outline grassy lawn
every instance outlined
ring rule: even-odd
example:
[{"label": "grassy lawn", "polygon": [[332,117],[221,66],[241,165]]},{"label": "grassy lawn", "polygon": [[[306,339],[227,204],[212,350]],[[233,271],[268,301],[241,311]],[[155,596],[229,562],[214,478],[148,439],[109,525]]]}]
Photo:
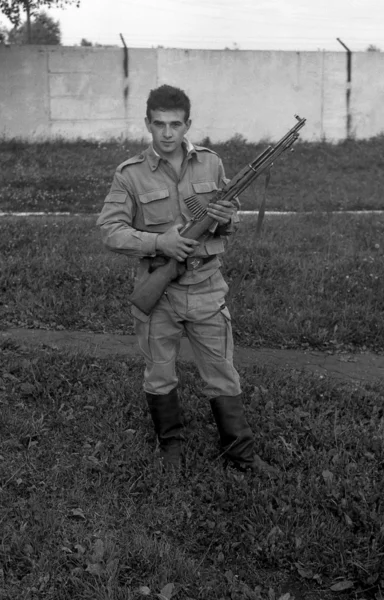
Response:
[{"label": "grassy lawn", "polygon": [[[223,271],[233,293],[230,303],[236,341],[240,345],[300,348],[311,347],[331,351],[368,349],[382,352],[384,345],[384,216],[324,215],[323,214],[266,217],[261,239],[256,241],[253,231],[255,220],[245,218],[224,259]],[[95,217],[6,218],[0,219],[0,327],[14,326],[77,329],[132,334],[132,324],[127,297],[132,289],[135,261],[109,252],[102,247],[99,232],[95,226]],[[252,260],[243,281],[238,281],[246,256],[251,256]]]},{"label": "grassy lawn", "polygon": [[[41,348],[33,350],[7,342],[0,346],[0,599],[8,600],[170,600],[344,600],[384,600],[384,422],[382,385],[352,386],[293,370],[255,367],[241,371],[247,413],[256,437],[257,452],[279,470],[278,478],[224,472],[218,455],[217,434],[193,364],[180,364],[181,393],[186,427],[186,466],[180,477],[160,473],[154,457],[154,434],[142,397],[142,362],[123,358],[105,359]],[[384,351],[384,216],[375,215],[333,215],[333,209],[382,208],[384,137],[362,142],[346,142],[338,145],[301,143],[275,165],[268,201],[270,209],[317,210],[313,215],[266,217],[260,239],[254,239],[255,218],[244,218],[223,261],[223,272],[230,286],[230,303],[236,344],[256,347],[317,348],[329,352]],[[104,251],[93,215],[84,217],[0,218],[0,329],[12,326],[133,333],[127,297],[132,289],[136,261]],[[17,142],[0,142],[0,211],[53,210],[85,213],[99,212],[117,164],[140,149],[131,144],[51,143],[31,146]],[[229,178],[262,149],[237,139],[216,147],[224,159]],[[254,208],[257,202],[243,197],[243,208]]]},{"label": "grassy lawn", "polygon": [[[0,211],[42,211],[99,212],[110,185],[116,166],[145,147],[135,142],[110,143],[76,142],[49,142],[32,145],[16,141],[1,141],[0,146]],[[268,192],[268,208],[276,210],[328,210],[383,209],[384,171],[382,167],[382,157],[384,153],[384,135],[368,140],[354,141],[350,140],[338,144],[297,142],[293,153],[288,152],[277,160],[273,168],[271,181]],[[204,142],[219,153],[223,160],[227,175],[230,179],[244,166],[266,148],[268,143],[250,144],[237,137],[219,145]],[[242,207],[249,210],[258,208],[262,192],[263,180],[259,179],[254,190],[247,191],[242,197]]]},{"label": "grassy lawn", "polygon": [[277,478],[253,475],[239,476],[223,471],[218,454],[217,433],[193,365],[179,365],[187,442],[185,471],[178,477],[160,474],[154,459],[154,436],[141,391],[141,362],[117,358],[106,360],[42,349],[33,351],[3,342],[0,375],[0,576],[0,597],[9,600],[31,599],[68,600],[127,600],[160,596],[196,600],[304,600],[336,598],[382,599],[384,554],[383,511],[384,418],[382,389],[367,385],[364,389],[338,385],[313,375],[258,367],[241,371],[248,417],[255,433],[258,453],[280,470]]}]

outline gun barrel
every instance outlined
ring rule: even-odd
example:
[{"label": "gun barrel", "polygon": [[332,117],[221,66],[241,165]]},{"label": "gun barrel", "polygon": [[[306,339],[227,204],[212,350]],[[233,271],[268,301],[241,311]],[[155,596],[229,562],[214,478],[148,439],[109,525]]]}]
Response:
[{"label": "gun barrel", "polygon": [[304,125],[307,119],[294,115],[298,122],[274,146],[269,146],[248,165],[233,178],[224,188],[221,200],[231,200],[234,195],[239,195],[258,177],[267,169],[280,154],[292,146],[295,141],[299,138],[299,131]]}]

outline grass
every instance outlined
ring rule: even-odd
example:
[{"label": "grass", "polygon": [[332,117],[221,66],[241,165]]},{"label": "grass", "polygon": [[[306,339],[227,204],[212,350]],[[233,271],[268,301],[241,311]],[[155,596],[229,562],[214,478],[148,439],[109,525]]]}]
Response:
[{"label": "grass", "polygon": [[[108,192],[116,166],[142,149],[144,145],[137,142],[101,143],[83,141],[71,142],[47,142],[32,145],[24,142],[15,140],[0,142],[0,211],[62,211],[91,213],[100,211],[104,199]],[[368,140],[349,140],[333,145],[325,142],[317,143],[299,142],[295,144],[295,152],[280,157],[273,168],[271,182],[268,192],[268,208],[276,210],[339,210],[382,209],[384,180],[381,158],[384,153],[384,135]],[[250,144],[238,136],[224,143],[212,145],[208,139],[202,142],[218,152],[223,160],[229,179],[267,147],[266,143]],[[254,190],[248,190],[242,197],[242,209],[258,209],[262,192],[263,180],[259,179]]]},{"label": "grass", "polygon": [[[384,216],[364,216],[316,214],[266,218],[260,241],[254,239],[252,219],[244,220],[224,259],[223,271],[234,295],[230,302],[236,341],[239,345],[300,348],[305,347],[320,348],[331,352],[365,350],[383,351],[384,329],[384,305],[383,250]],[[125,257],[108,252],[102,246],[94,217],[72,218],[7,218],[0,220],[0,286],[1,294],[0,327],[5,328],[9,326],[79,329],[120,333],[132,333],[132,323],[127,297],[132,290],[135,262]],[[238,281],[246,255],[252,255],[252,261],[241,285]]]},{"label": "grass", "polygon": [[[36,351],[4,341],[0,348],[0,597],[8,600],[136,600],[140,598],[190,600],[383,600],[384,574],[384,424],[382,384],[355,387],[305,373],[265,367],[240,370],[247,413],[255,435],[257,452],[281,472],[276,480],[254,475],[242,477],[223,470],[218,455],[217,434],[194,366],[179,364],[180,385],[187,434],[186,467],[179,479],[159,473],[154,454],[154,433],[143,403],[141,362],[114,357],[105,359],[41,348]],[[324,211],[313,214],[266,218],[260,240],[254,240],[252,219],[244,220],[224,259],[223,270],[233,292],[230,302],[236,342],[242,345],[317,348],[330,352],[383,350],[384,329],[383,216],[331,215],[331,209],[382,208],[383,173],[378,158],[383,152],[383,137],[372,140],[339,144],[296,144],[296,152],[278,162],[269,194],[269,208]],[[132,288],[135,262],[103,250],[93,216],[78,218],[1,218],[0,223],[0,329],[12,326],[133,333],[127,298]],[[99,211],[116,165],[138,149],[129,144],[49,143],[33,146],[16,142],[0,143],[0,210],[54,210],[86,213]],[[218,147],[231,177],[259,149],[238,139]],[[251,257],[248,272],[242,273],[245,258]],[[252,208],[250,197],[244,198],[243,208]]]},{"label": "grass", "polygon": [[[223,470],[218,456],[217,435],[193,365],[179,365],[187,442],[185,469],[180,477],[160,474],[153,456],[154,436],[148,415],[144,408],[141,387],[142,364],[138,361],[115,358],[107,360],[44,349],[32,350],[3,342],[0,376],[0,469],[0,564],[0,596],[8,600],[33,599],[70,600],[138,600],[147,590],[149,599],[173,587],[173,597],[182,600],[244,600],[353,598],[361,600],[382,599],[384,554],[383,511],[384,418],[382,389],[378,387],[350,388],[301,372],[254,368],[241,371],[248,417],[255,434],[258,453],[280,470],[279,478],[232,475]],[[331,586],[347,590],[336,595]]]}]

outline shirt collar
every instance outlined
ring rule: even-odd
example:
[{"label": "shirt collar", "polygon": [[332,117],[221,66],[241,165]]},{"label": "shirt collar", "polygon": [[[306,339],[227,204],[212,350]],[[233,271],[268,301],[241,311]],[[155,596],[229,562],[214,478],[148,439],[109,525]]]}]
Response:
[{"label": "shirt collar", "polygon": [[[154,148],[152,143],[146,150],[146,154],[151,170],[154,171],[158,168],[161,157]],[[192,156],[196,156],[197,160],[200,161],[198,154],[194,146],[190,141],[190,140],[185,137],[182,143],[187,153],[187,159],[189,160]]]}]

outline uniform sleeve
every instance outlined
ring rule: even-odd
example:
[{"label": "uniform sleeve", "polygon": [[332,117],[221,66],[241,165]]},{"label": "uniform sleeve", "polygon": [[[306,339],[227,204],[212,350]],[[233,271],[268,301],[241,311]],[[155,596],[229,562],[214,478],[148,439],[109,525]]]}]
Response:
[{"label": "uniform sleeve", "polygon": [[[216,230],[216,234],[224,236],[230,235],[236,232],[239,222],[239,217],[237,212],[240,208],[240,203],[237,195],[232,201],[236,211],[233,215],[230,222],[226,225],[219,225]],[[221,188],[225,186],[230,180],[225,176],[225,172],[223,164],[220,158],[219,167],[219,187]]]},{"label": "uniform sleeve", "polygon": [[97,223],[101,230],[102,240],[104,244],[109,250],[135,257],[152,256],[156,255],[156,239],[159,234],[139,231],[133,227],[136,206],[133,194],[130,190],[127,182],[121,172],[116,171],[109,193],[105,200],[103,208],[98,218]]}]

